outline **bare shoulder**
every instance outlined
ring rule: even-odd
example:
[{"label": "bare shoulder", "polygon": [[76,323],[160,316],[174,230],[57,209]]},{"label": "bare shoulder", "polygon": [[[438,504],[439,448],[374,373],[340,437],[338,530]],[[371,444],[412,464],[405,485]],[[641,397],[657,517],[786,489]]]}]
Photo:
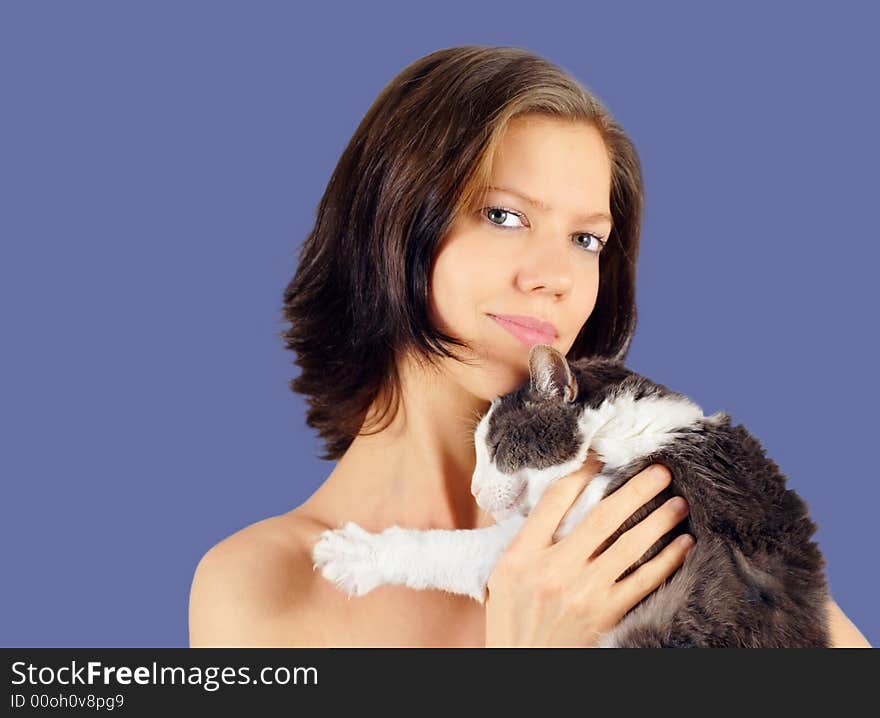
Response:
[{"label": "bare shoulder", "polygon": [[271,517],[248,526],[227,537],[208,550],[198,563],[191,584],[189,603],[189,638],[191,647],[237,647],[308,646],[317,645],[320,639],[311,620],[318,575],[312,568],[310,548],[323,527],[320,523],[294,510],[287,514]]},{"label": "bare shoulder", "polygon": [[837,604],[833,598],[829,596],[827,607],[829,619],[829,629],[831,637],[831,648],[872,648],[870,644],[862,633]]}]

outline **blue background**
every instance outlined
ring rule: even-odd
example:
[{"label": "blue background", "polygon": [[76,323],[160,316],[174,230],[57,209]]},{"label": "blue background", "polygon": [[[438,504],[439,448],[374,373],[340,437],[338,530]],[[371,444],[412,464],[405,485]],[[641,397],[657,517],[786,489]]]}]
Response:
[{"label": "blue background", "polygon": [[878,115],[876,17],[864,4],[764,3],[444,3],[426,11],[374,4],[155,2],[4,2],[0,8],[0,313],[2,336],[0,387],[3,582],[0,640],[4,646],[186,646],[188,590],[196,563],[211,545],[252,522],[288,511],[309,496],[332,470],[304,419],[304,403],[286,387],[297,370],[280,339],[282,293],[330,173],[361,118],[382,87],[409,62],[438,48],[469,43],[524,46],[567,68],[603,101],[633,137],[644,165],[647,201],[638,284],[640,317],[629,366],[694,398],[708,412],[724,409],[755,432],[817,519],[833,595],[873,645],[880,643],[875,443],[878,351],[876,329]]}]

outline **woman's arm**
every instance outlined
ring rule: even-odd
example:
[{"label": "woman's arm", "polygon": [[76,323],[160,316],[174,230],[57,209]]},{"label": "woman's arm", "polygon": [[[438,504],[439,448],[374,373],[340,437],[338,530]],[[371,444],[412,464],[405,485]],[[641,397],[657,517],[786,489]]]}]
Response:
[{"label": "woman's arm", "polygon": [[827,605],[832,648],[868,648],[872,647],[858,629],[843,612],[833,599],[829,598]]}]

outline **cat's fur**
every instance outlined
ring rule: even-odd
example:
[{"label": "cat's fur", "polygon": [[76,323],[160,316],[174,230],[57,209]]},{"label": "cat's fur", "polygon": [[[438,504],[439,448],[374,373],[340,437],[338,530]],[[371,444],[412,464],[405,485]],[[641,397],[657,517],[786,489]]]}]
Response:
[{"label": "cat's fur", "polygon": [[685,497],[690,514],[628,569],[625,576],[650,559],[680,533],[692,533],[697,542],[677,571],[601,638],[600,647],[829,647],[826,610],[828,591],[824,573],[825,561],[812,537],[816,529],[801,498],[785,486],[786,479],[755,438],[722,411],[708,417],[686,397],[606,359],[583,359],[569,363],[554,347],[535,344],[530,351],[530,380],[492,403],[475,430],[477,461],[471,487],[479,505],[493,514],[497,524],[474,530],[420,530],[392,527],[376,535],[351,522],[322,534],[312,551],[315,568],[351,595],[361,595],[381,584],[403,584],[417,589],[432,588],[469,595],[483,602],[488,578],[496,561],[549,484],[581,467],[591,448],[604,465],[575,502],[555,531],[554,540],[562,539],[602,499],[652,463],[661,463],[671,470],[672,484],[632,516],[601,546],[600,551],[673,495]]}]

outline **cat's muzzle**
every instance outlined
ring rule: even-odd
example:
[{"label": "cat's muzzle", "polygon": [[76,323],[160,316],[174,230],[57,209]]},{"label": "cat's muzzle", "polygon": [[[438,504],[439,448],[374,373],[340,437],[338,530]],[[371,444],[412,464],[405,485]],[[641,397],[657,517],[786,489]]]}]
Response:
[{"label": "cat's muzzle", "polygon": [[504,482],[494,481],[477,486],[474,495],[479,508],[492,513],[513,511],[519,504],[524,496],[526,488],[526,482],[511,476]]}]

